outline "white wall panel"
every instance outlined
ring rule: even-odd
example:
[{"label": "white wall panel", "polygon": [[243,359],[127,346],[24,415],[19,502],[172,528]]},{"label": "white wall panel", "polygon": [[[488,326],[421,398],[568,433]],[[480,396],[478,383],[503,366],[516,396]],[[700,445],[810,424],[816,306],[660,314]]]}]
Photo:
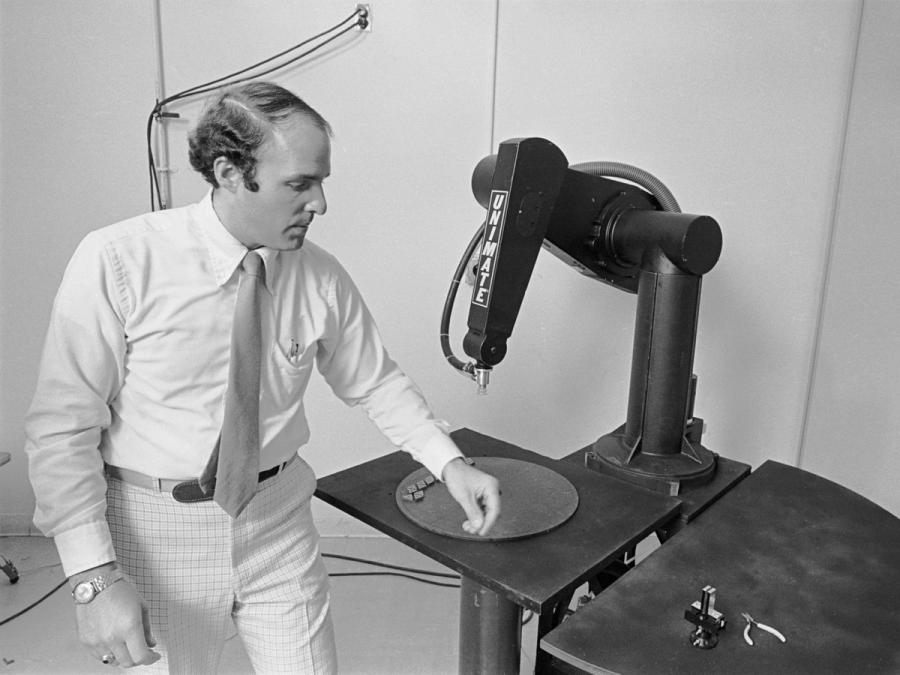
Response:
[{"label": "white wall panel", "polygon": [[[500,0],[495,139],[534,135],[550,139],[566,153],[570,161],[609,160],[634,164],[656,175],[673,191],[684,211],[715,216],[724,231],[724,249],[719,264],[704,280],[695,366],[699,379],[696,413],[709,422],[705,444],[717,453],[755,465],[768,457],[791,463],[796,459],[803,415],[858,19],[859,2],[615,1],[564,0],[555,2]],[[531,394],[514,404],[526,414],[487,425],[492,433],[543,451],[561,445],[572,451],[625,420],[635,298],[580,278],[546,253],[541,256],[505,361],[495,371],[496,388]]]},{"label": "white wall panel", "polygon": [[831,258],[816,367],[801,466],[857,491],[900,516],[900,355],[897,348],[900,329],[900,309],[897,265],[900,237],[895,203],[900,183],[900,80],[896,74],[900,53],[897,36],[900,31],[900,3],[871,0],[865,4]]},{"label": "white wall panel", "polygon": [[76,245],[87,232],[139,212],[147,207],[144,125],[154,99],[154,65],[151,2],[96,0],[74,3],[67,0],[0,0],[0,291],[0,451],[12,452],[13,460],[0,469],[0,532],[27,531],[33,509],[33,498],[25,469],[23,419],[34,392],[38,363],[53,298],[65,266]]}]

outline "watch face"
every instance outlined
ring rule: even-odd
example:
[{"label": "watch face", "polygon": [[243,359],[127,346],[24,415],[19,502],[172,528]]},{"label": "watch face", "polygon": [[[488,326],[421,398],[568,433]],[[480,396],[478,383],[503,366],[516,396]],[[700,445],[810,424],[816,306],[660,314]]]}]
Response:
[{"label": "watch face", "polygon": [[89,603],[95,594],[95,590],[93,586],[89,581],[84,581],[76,585],[73,590],[73,596],[76,602],[81,603]]}]

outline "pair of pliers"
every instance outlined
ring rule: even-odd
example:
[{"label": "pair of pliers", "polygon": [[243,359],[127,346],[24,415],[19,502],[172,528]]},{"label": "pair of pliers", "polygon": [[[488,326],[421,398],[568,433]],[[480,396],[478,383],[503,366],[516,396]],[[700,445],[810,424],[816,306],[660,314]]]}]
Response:
[{"label": "pair of pliers", "polygon": [[783,643],[787,642],[785,636],[774,628],[765,624],[760,623],[753,619],[753,617],[747,613],[742,613],[741,615],[747,623],[743,633],[744,639],[748,645],[753,646],[754,643],[750,636],[751,627],[755,625],[758,628],[771,634]]}]

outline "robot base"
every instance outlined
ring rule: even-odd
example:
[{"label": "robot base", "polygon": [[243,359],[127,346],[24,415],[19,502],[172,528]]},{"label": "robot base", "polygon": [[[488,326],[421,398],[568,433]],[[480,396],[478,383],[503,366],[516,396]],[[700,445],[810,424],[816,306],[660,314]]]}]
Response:
[{"label": "robot base", "polygon": [[682,440],[681,451],[677,453],[654,454],[640,449],[640,439],[634,444],[626,443],[624,425],[611,433],[601,437],[588,449],[584,456],[585,466],[592,470],[676,497],[685,489],[704,485],[712,481],[716,473],[717,455],[686,436]]}]

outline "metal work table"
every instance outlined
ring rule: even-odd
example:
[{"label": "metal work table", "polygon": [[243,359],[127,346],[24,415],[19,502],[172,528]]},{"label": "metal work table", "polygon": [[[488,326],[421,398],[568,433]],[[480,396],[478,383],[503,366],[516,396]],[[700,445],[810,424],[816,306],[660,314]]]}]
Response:
[{"label": "metal work table", "polygon": [[[808,472],[769,460],[649,557],[541,640],[541,647],[552,655],[552,673],[644,673],[900,673],[900,520],[858,494]],[[715,649],[701,650],[688,645],[691,628],[683,614],[707,583],[717,588],[716,607],[728,621]],[[744,643],[742,611],[784,633],[784,644],[758,629],[753,629],[754,647]]]},{"label": "metal work table", "polygon": [[426,531],[411,522],[397,508],[394,489],[407,474],[418,466],[406,453],[396,452],[319,479],[316,494],[319,498],[452,569],[462,576],[460,624],[460,672],[518,672],[522,607],[541,614],[553,611],[559,602],[568,599],[575,588],[678,515],[680,501],[597,473],[571,462],[554,460],[468,429],[453,432],[454,442],[470,457],[489,456],[516,459],[552,468],[571,482],[579,492],[579,507],[573,516],[561,526],[540,536],[505,542],[475,542],[451,538]]}]

